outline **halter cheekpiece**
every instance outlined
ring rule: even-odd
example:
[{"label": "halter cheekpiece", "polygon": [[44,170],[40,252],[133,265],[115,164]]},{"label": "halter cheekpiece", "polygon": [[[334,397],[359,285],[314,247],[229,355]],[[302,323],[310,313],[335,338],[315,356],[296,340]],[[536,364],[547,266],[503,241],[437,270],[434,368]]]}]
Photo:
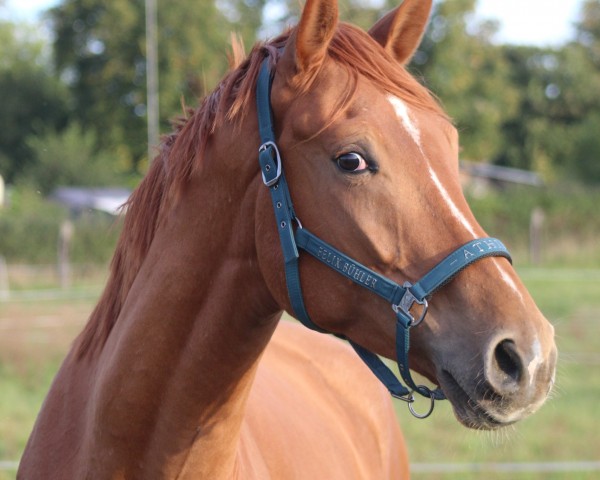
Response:
[{"label": "halter cheekpiece", "polygon": [[[307,327],[322,333],[331,333],[322,329],[311,320],[304,305],[299,272],[299,248],[310,254],[326,265],[352,281],[387,300],[396,316],[396,358],[400,374],[407,386],[403,385],[376,354],[346,338],[360,357],[390,392],[392,396],[408,403],[411,413],[418,418],[426,418],[433,410],[435,400],[444,400],[445,396],[440,388],[432,390],[426,386],[415,384],[410,374],[408,357],[410,329],[426,319],[428,300],[437,289],[449,282],[462,270],[476,261],[489,256],[501,256],[511,261],[510,255],[501,241],[493,238],[484,238],[473,240],[459,247],[414,284],[407,282],[400,285],[363,265],[322,240],[303,227],[295,213],[283,169],[281,156],[277,146],[274,132],[270,96],[273,77],[269,67],[269,60],[264,59],[257,81],[256,95],[259,129],[262,144],[259,149],[259,162],[264,184],[269,188],[279,232],[280,241],[283,252],[288,293],[295,317]],[[422,415],[413,410],[414,391],[431,400],[429,410]],[[415,305],[420,305],[420,312],[415,319],[411,311]]]}]

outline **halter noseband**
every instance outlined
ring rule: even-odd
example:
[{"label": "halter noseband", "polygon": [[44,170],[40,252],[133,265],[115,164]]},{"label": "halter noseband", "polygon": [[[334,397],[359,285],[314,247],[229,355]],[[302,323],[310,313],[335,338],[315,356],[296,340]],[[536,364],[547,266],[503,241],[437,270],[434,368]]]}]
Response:
[{"label": "halter noseband", "polygon": [[[489,256],[500,256],[512,260],[502,241],[492,238],[475,239],[458,248],[414,284],[405,282],[402,286],[361,264],[322,240],[304,228],[295,214],[274,132],[270,96],[273,77],[268,66],[268,59],[264,59],[257,81],[256,95],[259,129],[262,144],[259,149],[259,162],[264,184],[269,188],[277,222],[285,266],[285,273],[288,293],[295,317],[307,327],[322,333],[330,333],[316,325],[310,318],[304,304],[299,275],[299,247],[347,278],[387,300],[396,314],[396,358],[400,374],[407,386],[403,385],[376,354],[346,338],[360,357],[390,392],[392,396],[407,402],[411,413],[418,418],[426,418],[433,410],[435,400],[444,400],[445,396],[440,388],[433,390],[423,385],[416,385],[410,374],[408,357],[410,328],[419,325],[425,318],[428,306],[427,300],[439,288],[449,282],[462,270],[476,261]],[[417,414],[412,407],[415,391],[431,400],[430,409],[424,414]],[[415,303],[421,306],[421,312],[416,319],[410,311]]]}]

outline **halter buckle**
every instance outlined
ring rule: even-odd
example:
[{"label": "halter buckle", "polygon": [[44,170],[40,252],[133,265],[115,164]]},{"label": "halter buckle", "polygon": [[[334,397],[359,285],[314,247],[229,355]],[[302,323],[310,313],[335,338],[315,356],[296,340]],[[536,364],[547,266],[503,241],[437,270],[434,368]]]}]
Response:
[{"label": "halter buckle", "polygon": [[271,169],[270,162],[266,163],[262,166],[261,171],[263,182],[268,188],[276,184],[281,176],[282,172],[282,163],[280,153],[276,144],[272,141],[267,141],[262,144],[259,148],[259,156],[270,148],[275,151],[275,155],[274,159],[271,155],[271,159],[275,162],[276,170],[275,175],[267,179],[266,173]]},{"label": "halter buckle", "polygon": [[[412,284],[406,281],[403,285],[405,292],[397,305],[393,303],[392,308],[396,314],[401,313],[407,316],[410,320],[409,326],[413,327],[419,325],[424,319],[427,313],[428,307],[428,303],[426,299],[421,300],[417,299],[411,291]],[[419,317],[416,321],[411,312],[412,306],[416,303],[423,307]]]}]

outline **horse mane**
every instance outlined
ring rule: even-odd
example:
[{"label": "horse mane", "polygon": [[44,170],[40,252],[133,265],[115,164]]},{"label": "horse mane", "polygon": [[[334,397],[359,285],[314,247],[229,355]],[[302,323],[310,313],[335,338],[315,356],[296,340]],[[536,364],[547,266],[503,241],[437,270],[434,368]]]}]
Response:
[{"label": "horse mane", "polygon": [[[174,131],[163,138],[157,155],[145,176],[123,207],[126,212],[123,226],[110,267],[109,276],[104,290],[85,327],[75,343],[76,355],[80,358],[104,345],[120,313],[126,298],[147,254],[163,215],[193,173],[201,164],[209,139],[216,129],[226,121],[240,125],[252,102],[258,74],[263,60],[268,58],[272,66],[276,64],[288,39],[293,38],[295,30],[291,29],[273,40],[255,45],[245,60],[240,61],[243,53],[239,39],[232,37],[233,54],[230,63],[231,69],[211,94],[205,97],[197,109],[186,109],[184,116],[173,121]],[[342,113],[354,94],[358,76],[364,76],[384,92],[398,96],[413,106],[445,116],[444,112],[430,93],[363,31],[348,24],[340,23],[328,50],[329,57],[346,69],[353,84],[341,101],[339,110],[333,113],[334,118]],[[301,89],[307,92],[315,76],[308,75],[303,80]]]}]

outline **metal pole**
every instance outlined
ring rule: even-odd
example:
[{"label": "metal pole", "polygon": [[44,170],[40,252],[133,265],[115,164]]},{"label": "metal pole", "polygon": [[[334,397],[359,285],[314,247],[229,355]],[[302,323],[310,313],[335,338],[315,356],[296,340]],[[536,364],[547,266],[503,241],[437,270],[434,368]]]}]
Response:
[{"label": "metal pole", "polygon": [[154,155],[154,149],[159,143],[159,104],[158,81],[158,57],[157,32],[157,0],[145,0],[146,26],[146,63],[147,97],[147,122],[148,144],[148,162],[152,162]]}]

